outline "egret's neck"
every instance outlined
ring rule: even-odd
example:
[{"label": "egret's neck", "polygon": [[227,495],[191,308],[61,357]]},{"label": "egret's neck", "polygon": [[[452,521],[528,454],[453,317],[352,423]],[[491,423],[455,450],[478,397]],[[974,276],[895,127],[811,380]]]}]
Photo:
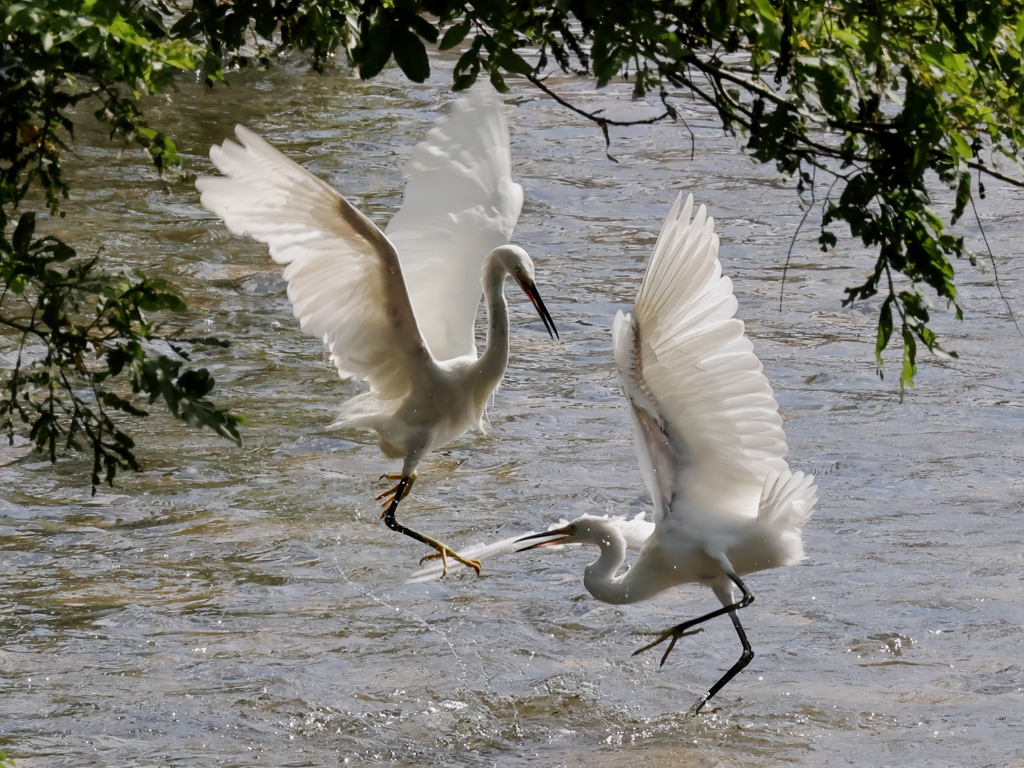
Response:
[{"label": "egret's neck", "polygon": [[650,573],[650,561],[642,556],[623,575],[615,576],[624,561],[627,543],[620,531],[612,525],[599,525],[595,530],[597,536],[585,543],[597,544],[601,549],[601,555],[596,561],[587,566],[584,572],[584,585],[591,595],[604,602],[615,604],[635,603],[649,598],[671,585],[663,583],[656,573]]},{"label": "egret's neck", "polygon": [[486,347],[478,362],[477,371],[480,377],[480,383],[486,387],[488,394],[497,386],[504,374],[507,365],[509,353],[509,324],[507,304],[504,295],[504,284],[507,273],[504,267],[495,259],[489,258],[485,264],[482,279],[488,318],[488,329]]},{"label": "egret's neck", "polygon": [[601,601],[616,604],[627,603],[636,601],[630,596],[628,586],[623,586],[627,579],[629,572],[618,578],[614,577],[624,561],[627,547],[625,539],[619,531],[609,525],[605,530],[600,531],[599,539],[589,543],[596,543],[601,549],[600,557],[584,569],[584,586],[594,597]]}]

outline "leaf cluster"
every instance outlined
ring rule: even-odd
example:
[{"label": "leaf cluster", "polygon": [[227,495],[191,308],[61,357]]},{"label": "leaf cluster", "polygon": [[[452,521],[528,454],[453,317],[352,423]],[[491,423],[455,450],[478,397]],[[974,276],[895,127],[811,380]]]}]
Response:
[{"label": "leaf cluster", "polygon": [[202,50],[186,39],[170,37],[157,8],[147,3],[131,4],[109,1],[46,0],[42,2],[3,3],[0,7],[0,150],[0,205],[16,207],[36,182],[44,193],[51,211],[57,212],[60,198],[69,194],[61,173],[61,154],[74,134],[74,124],[68,113],[74,106],[91,103],[96,117],[110,125],[112,134],[146,148],[161,173],[181,162],[171,139],[147,126],[137,103],[139,95],[159,92],[172,84],[175,72],[194,70],[202,59]]},{"label": "leaf cluster", "polygon": [[[880,297],[876,346],[877,364],[895,336],[903,345],[900,389],[913,383],[919,345],[945,355],[929,325],[927,290],[962,314],[957,301],[954,260],[974,257],[951,228],[984,193],[983,175],[1023,185],[997,168],[1000,158],[1013,165],[1024,150],[1024,0],[477,0],[0,0],[0,324],[8,329],[1,339],[15,339],[18,363],[4,383],[3,426],[11,437],[24,424],[36,444],[56,459],[59,446],[83,445],[95,455],[93,483],[135,464],[132,446],[118,419],[142,416],[137,399],[161,400],[177,417],[236,439],[239,420],[206,399],[214,381],[203,371],[182,370],[180,361],[153,351],[160,332],[145,313],[181,311],[183,304],[170,287],[139,275],[108,275],[97,256],[84,259],[55,237],[35,237],[33,212],[18,212],[35,188],[55,214],[68,192],[61,161],[74,137],[73,109],[87,105],[115,139],[148,150],[158,173],[171,173],[181,162],[173,140],[147,123],[139,99],[171,88],[182,74],[215,85],[237,68],[266,65],[283,51],[308,51],[317,70],[341,50],[364,78],[374,77],[392,60],[412,82],[429,77],[428,45],[459,52],[453,86],[462,90],[484,76],[503,92],[509,75],[526,79],[601,128],[625,124],[580,109],[558,96],[543,80],[552,67],[594,78],[600,86],[620,77],[632,83],[636,97],[657,93],[665,109],[657,119],[684,120],[680,99],[700,99],[715,108],[724,129],[742,137],[750,156],[795,178],[803,204],[823,206],[819,246],[834,251],[846,229],[878,256],[862,283],[847,289],[846,303]],[[936,183],[952,189],[952,209],[938,212],[933,202]]]},{"label": "leaf cluster", "polygon": [[[99,269],[99,255],[85,259],[57,238],[35,236],[35,213],[22,213],[11,237],[0,237],[0,336],[11,343],[15,360],[13,368],[0,376],[0,427],[13,445],[16,431],[26,431],[30,440],[53,461],[68,448],[93,454],[92,484],[94,493],[102,478],[112,485],[118,469],[139,469],[133,440],[122,426],[126,417],[145,417],[149,413],[142,406],[161,400],[174,416],[193,426],[206,427],[240,444],[237,427],[243,420],[207,399],[215,381],[206,369],[182,368],[195,344],[226,346],[216,338],[190,339],[168,332],[150,316],[187,310],[185,302],[170,284],[138,275],[108,274]],[[161,343],[169,346],[175,356],[153,351]]]},{"label": "leaf cluster", "polygon": [[[948,231],[984,191],[983,173],[1020,186],[1021,182],[996,170],[999,156],[1013,165],[1024,148],[1024,72],[1020,47],[1024,37],[1024,4],[1019,0],[800,0],[638,0],[626,3],[609,0],[487,0],[470,4],[459,0],[426,0],[421,8],[438,19],[441,49],[463,48],[454,73],[456,89],[466,88],[484,73],[502,91],[505,73],[523,75],[557,98],[542,81],[551,63],[565,71],[593,75],[600,85],[621,77],[633,82],[635,96],[658,92],[666,108],[662,117],[680,119],[678,96],[689,96],[715,107],[724,129],[743,136],[750,155],[795,178],[806,206],[821,202],[823,213],[819,244],[826,251],[837,248],[841,225],[878,256],[862,284],[848,288],[845,304],[882,294],[876,347],[879,369],[897,323],[904,350],[900,387],[913,385],[918,343],[941,356],[949,356],[937,342],[920,288],[927,287],[960,317],[953,260],[972,257],[962,238]],[[363,77],[372,76],[386,63],[389,39],[397,62],[411,79],[425,78],[426,57],[417,43],[399,57],[396,43],[414,33],[433,43],[438,35],[412,20],[413,6],[365,1],[359,6],[364,40],[352,50]],[[954,190],[953,208],[943,215],[932,205],[935,182]],[[616,123],[558,100],[607,129]],[[816,189],[828,189],[820,201]]]},{"label": "leaf cluster", "polygon": [[[236,46],[250,27],[222,17],[219,51],[210,48],[191,26],[192,12],[172,3],[105,0],[44,0],[0,4],[0,327],[0,341],[17,363],[1,377],[0,427],[13,443],[16,432],[26,434],[53,462],[68,447],[93,454],[92,491],[103,478],[112,483],[118,469],[139,468],[126,420],[148,415],[139,403],[162,401],[174,416],[194,426],[206,426],[238,443],[241,419],[207,399],[214,382],[206,370],[182,370],[187,348],[196,343],[222,343],[215,339],[193,340],[164,337],[146,313],[184,312],[185,304],[171,285],[139,275],[110,275],[101,268],[99,254],[86,260],[58,238],[35,236],[35,212],[18,212],[32,189],[40,190],[51,213],[57,213],[69,190],[62,174],[62,159],[75,135],[71,109],[87,105],[110,129],[110,135],[148,150],[157,171],[166,174],[181,163],[172,139],[147,125],[138,100],[173,86],[177,74],[203,69],[211,82],[222,77],[221,49]],[[173,344],[174,356],[156,352],[159,340]],[[195,3],[193,9],[210,11],[206,4]]]}]

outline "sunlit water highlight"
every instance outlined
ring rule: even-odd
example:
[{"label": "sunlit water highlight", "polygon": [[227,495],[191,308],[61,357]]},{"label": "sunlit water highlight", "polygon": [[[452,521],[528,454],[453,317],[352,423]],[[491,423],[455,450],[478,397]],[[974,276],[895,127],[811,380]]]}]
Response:
[{"label": "sunlit water highlight", "polygon": [[[186,289],[199,330],[232,339],[233,347],[196,356],[218,379],[217,395],[250,420],[242,450],[157,415],[139,440],[145,470],[91,499],[83,460],[50,465],[4,448],[0,470],[0,745],[24,768],[41,766],[256,765],[543,766],[1024,765],[1024,658],[1022,460],[1024,340],[1014,332],[988,273],[958,263],[966,323],[936,322],[961,361],[923,364],[917,390],[898,402],[894,358],[880,382],[873,361],[874,304],[841,309],[842,288],[860,279],[873,260],[846,240],[835,257],[817,252],[814,213],[796,242],[781,313],[778,278],[801,212],[791,183],[751,163],[700,104],[685,104],[697,151],[680,125],[630,128],[613,133],[618,166],[606,160],[600,134],[523,85],[509,97],[514,173],[527,192],[516,238],[537,260],[541,290],[563,336],[551,343],[528,303],[513,296],[513,358],[491,412],[491,435],[469,435],[427,460],[403,517],[454,544],[510,535],[584,512],[638,511],[648,507],[610,357],[611,318],[631,303],[658,228],[677,190],[692,191],[718,220],[724,267],[734,279],[741,312],[783,407],[794,467],[818,473],[822,502],[805,535],[808,560],[799,567],[750,577],[758,601],[743,615],[758,658],[717,698],[718,711],[690,720],[684,711],[740,653],[727,620],[683,641],[662,670],[653,655],[630,658],[644,635],[716,606],[709,591],[690,586],[635,606],[601,605],[584,592],[579,575],[593,552],[532,553],[489,563],[482,577],[404,586],[422,550],[382,527],[374,498],[387,465],[366,433],[327,430],[339,403],[356,389],[337,380],[319,343],[298,333],[277,272],[261,245],[232,237],[200,205],[190,185],[158,182],[139,152],[116,153],[97,128],[83,130],[70,176],[75,192],[66,220],[49,225],[85,253],[102,246],[111,262],[171,277]],[[231,91],[190,86],[150,108],[154,123],[178,138],[191,168],[209,171],[206,150],[243,121],[384,222],[400,203],[403,158],[451,96],[445,71],[413,88],[395,70],[366,85],[340,69],[321,77],[296,66],[234,77]],[[1020,192],[991,184],[982,212],[1008,298],[1020,310]],[[560,90],[616,116],[649,114],[620,87],[596,93],[581,83],[552,80]]]}]

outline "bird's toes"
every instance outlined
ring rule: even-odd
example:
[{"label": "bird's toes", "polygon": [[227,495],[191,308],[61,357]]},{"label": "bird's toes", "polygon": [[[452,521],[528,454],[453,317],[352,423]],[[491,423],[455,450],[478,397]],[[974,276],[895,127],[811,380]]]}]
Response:
[{"label": "bird's toes", "polygon": [[671,636],[671,632],[665,632],[654,641],[640,648],[633,653],[632,656],[638,655],[658,645],[663,642]]},{"label": "bird's toes", "polygon": [[708,709],[703,709],[708,700],[706,696],[698,700],[687,712],[687,716],[694,717],[702,713],[707,714],[714,714],[720,710],[716,707]]}]

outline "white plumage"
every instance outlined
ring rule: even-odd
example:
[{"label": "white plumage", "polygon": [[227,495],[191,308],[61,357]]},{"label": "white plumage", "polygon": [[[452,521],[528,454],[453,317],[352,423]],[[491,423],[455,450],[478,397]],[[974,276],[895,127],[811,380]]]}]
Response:
[{"label": "white plumage", "polygon": [[439,119],[422,142],[413,149],[406,170],[408,178],[401,207],[387,225],[387,235],[400,255],[413,308],[424,337],[434,355],[441,360],[476,354],[474,325],[481,296],[480,273],[485,255],[509,241],[523,205],[523,188],[512,180],[508,127],[496,92],[479,86],[470,97],[453,103],[450,117]]},{"label": "white plumage", "polygon": [[[679,584],[697,582],[710,586],[724,607],[674,627],[641,651],[672,638],[661,663],[690,628],[718,615],[729,614],[744,648],[740,659],[692,708],[695,713],[754,657],[736,612],[754,599],[739,576],[774,567],[792,565],[803,559],[801,529],[811,516],[817,496],[812,476],[790,470],[784,458],[788,450],[775,396],[736,314],[731,281],[722,275],[718,254],[719,241],[703,205],[694,216],[692,195],[683,206],[680,194],[663,225],[631,314],[617,313],[613,327],[613,349],[620,382],[630,406],[640,470],[654,503],[654,522],[634,564],[619,576],[627,548],[635,548],[617,520],[584,516],[564,526],[519,538],[494,554],[556,544],[589,543],[601,548],[600,558],[585,569],[584,586],[599,600],[619,604],[641,601]],[[413,576],[419,581],[435,573],[424,570]],[[742,600],[735,602],[734,585],[742,590]]]},{"label": "white plumage", "polygon": [[[333,188],[285,156],[242,125],[235,128],[240,145],[230,141],[211,148],[210,158],[225,177],[202,177],[195,182],[203,205],[222,218],[232,234],[246,235],[267,244],[274,262],[282,264],[294,313],[304,331],[324,341],[341,376],[367,380],[370,389],[343,406],[338,424],[375,429],[384,455],[405,460],[397,485],[383,495],[387,525],[457,558],[449,548],[397,523],[394,512],[415,478],[415,468],[424,455],[475,426],[482,429],[485,404],[503,377],[509,354],[508,314],[503,292],[506,277],[513,276],[536,307],[550,334],[555,327],[536,289],[534,264],[523,248],[507,245],[522,206],[522,188],[512,181],[508,132],[502,104],[492,88],[479,88],[453,106],[451,117],[441,118],[411,154],[406,198],[385,234]],[[482,293],[488,302],[488,343],[478,358],[474,341],[475,317]]]}]

